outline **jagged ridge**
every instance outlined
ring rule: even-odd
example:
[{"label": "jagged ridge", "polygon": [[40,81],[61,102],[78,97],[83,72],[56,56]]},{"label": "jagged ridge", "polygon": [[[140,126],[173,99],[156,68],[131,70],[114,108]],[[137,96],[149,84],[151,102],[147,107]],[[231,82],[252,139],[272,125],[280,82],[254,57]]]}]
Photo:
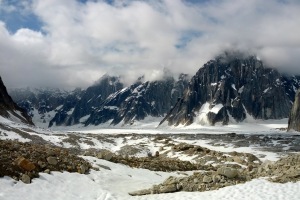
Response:
[{"label": "jagged ridge", "polygon": [[224,124],[228,124],[230,120],[240,122],[251,116],[256,119],[279,119],[288,117],[295,95],[295,91],[300,85],[299,77],[283,75],[276,70],[272,68],[265,67],[262,61],[253,56],[243,57],[236,57],[226,53],[218,57],[214,60],[210,61],[200,68],[196,74],[191,80],[182,98],[178,101],[174,107],[162,121],[161,124],[167,121],[169,125],[189,125],[194,122],[213,125],[218,122]]}]

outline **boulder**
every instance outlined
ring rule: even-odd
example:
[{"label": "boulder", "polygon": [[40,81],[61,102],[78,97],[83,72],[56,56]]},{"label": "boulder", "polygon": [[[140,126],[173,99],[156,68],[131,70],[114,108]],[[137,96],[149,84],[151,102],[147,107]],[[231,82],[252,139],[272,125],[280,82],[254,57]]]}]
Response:
[{"label": "boulder", "polygon": [[218,174],[226,177],[230,179],[234,178],[238,176],[238,170],[233,168],[227,167],[222,167],[218,169],[217,172]]},{"label": "boulder", "polygon": [[58,162],[56,157],[50,156],[51,157],[47,157],[47,162],[51,165],[57,165]]},{"label": "boulder", "polygon": [[21,178],[21,181],[24,183],[29,184],[31,182],[31,178],[26,174],[23,174]]},{"label": "boulder", "polygon": [[298,90],[296,94],[294,103],[291,110],[288,123],[288,131],[291,130],[300,131],[300,90]]},{"label": "boulder", "polygon": [[17,158],[15,162],[17,166],[26,171],[31,171],[35,169],[36,167],[32,162],[23,157],[18,157],[20,158]]}]

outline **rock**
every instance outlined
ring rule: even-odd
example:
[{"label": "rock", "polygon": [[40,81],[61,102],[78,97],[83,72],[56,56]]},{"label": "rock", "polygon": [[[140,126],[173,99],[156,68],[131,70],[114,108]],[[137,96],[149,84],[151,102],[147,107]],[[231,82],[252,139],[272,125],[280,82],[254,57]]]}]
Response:
[{"label": "rock", "polygon": [[36,167],[33,163],[23,157],[18,157],[20,158],[17,158],[15,162],[19,168],[20,166],[20,168],[25,170],[27,171],[31,171],[35,169]]},{"label": "rock", "polygon": [[54,150],[50,148],[50,150],[49,148],[46,152],[47,156],[56,156],[57,154]]},{"label": "rock", "polygon": [[231,179],[237,177],[238,175],[238,170],[233,168],[227,167],[222,167],[218,169],[217,172],[219,175],[222,175],[226,177]]},{"label": "rock", "polygon": [[80,165],[78,168],[78,172],[82,174],[85,174],[87,170],[87,167],[84,165]]},{"label": "rock", "polygon": [[214,175],[213,174],[212,179],[214,183],[218,183],[221,179],[222,178],[218,175]]},{"label": "rock", "polygon": [[47,162],[51,165],[57,165],[58,162],[56,157],[50,156],[51,157],[47,157]]},{"label": "rock", "polygon": [[103,159],[109,161],[113,158],[113,153],[109,152],[107,152],[104,157]]},{"label": "rock", "polygon": [[245,163],[243,162],[245,161],[238,156],[234,156],[233,159],[233,161],[237,163],[241,164]]},{"label": "rock", "polygon": [[159,152],[157,150],[155,153],[155,157],[159,157]]},{"label": "rock", "polygon": [[114,154],[108,150],[104,149],[102,150],[97,154],[97,158],[99,159],[103,159],[109,161],[113,158]]},{"label": "rock", "polygon": [[151,190],[152,189],[143,189],[145,190],[141,190],[133,192],[129,192],[129,195],[134,196],[138,196],[150,194],[152,193]]},{"label": "rock", "polygon": [[50,174],[50,170],[48,169],[47,168],[44,172],[48,174]]},{"label": "rock", "polygon": [[31,182],[31,178],[26,174],[23,174],[21,178],[21,181],[24,183],[29,184]]},{"label": "rock", "polygon": [[178,183],[177,182],[176,177],[171,176],[167,178],[163,183],[165,185],[169,185]]},{"label": "rock", "polygon": [[159,193],[165,193],[176,192],[177,191],[177,187],[176,184],[170,184],[168,185],[162,185],[159,189]]},{"label": "rock", "polygon": [[38,161],[38,164],[40,168],[45,168],[47,166],[45,162],[41,161]]},{"label": "rock", "polygon": [[[225,125],[230,122],[229,118],[233,118],[238,122],[244,121],[247,117],[247,112],[256,119],[278,119],[287,118],[292,105],[290,102],[294,100],[295,92],[293,88],[299,88],[300,84],[298,76],[290,76],[282,74],[276,69],[266,66],[266,64],[256,58],[256,56],[248,56],[238,52],[228,52],[228,51],[205,63],[192,78],[182,96],[159,124],[166,122],[170,125],[183,125],[187,126],[194,123],[213,125],[217,123],[221,123]],[[198,113],[202,110],[206,110],[206,113]],[[297,119],[300,119],[300,114]]]},{"label": "rock", "polygon": [[299,133],[300,129],[300,89],[296,92],[295,99],[292,108],[290,112],[288,124],[288,131],[293,130],[298,131]]},{"label": "rock", "polygon": [[99,152],[96,157],[99,159],[104,159],[104,152]]},{"label": "rock", "polygon": [[211,176],[208,176],[206,174],[203,178],[202,182],[206,183],[210,183],[214,181],[213,180]]},{"label": "rock", "polygon": [[3,82],[1,76],[0,79],[0,116],[2,116],[6,118],[10,118],[13,121],[18,122],[16,123],[22,122],[30,125],[34,125],[31,118],[24,109],[21,108],[16,104],[8,93],[6,88]]}]

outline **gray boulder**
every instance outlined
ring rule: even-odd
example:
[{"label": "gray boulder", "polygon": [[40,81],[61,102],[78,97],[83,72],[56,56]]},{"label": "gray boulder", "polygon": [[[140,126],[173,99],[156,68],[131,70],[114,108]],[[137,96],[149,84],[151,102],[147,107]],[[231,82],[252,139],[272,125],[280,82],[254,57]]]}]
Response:
[{"label": "gray boulder", "polygon": [[298,90],[295,96],[295,100],[292,108],[290,113],[288,125],[288,131],[291,130],[300,131],[300,90]]}]

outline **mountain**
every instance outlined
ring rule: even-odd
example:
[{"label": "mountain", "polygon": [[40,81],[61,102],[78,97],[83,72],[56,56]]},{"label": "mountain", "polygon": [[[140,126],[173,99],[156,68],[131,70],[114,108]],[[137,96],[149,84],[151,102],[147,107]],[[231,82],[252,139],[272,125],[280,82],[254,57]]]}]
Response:
[{"label": "mountain", "polygon": [[23,109],[18,106],[12,99],[9,95],[5,86],[3,82],[1,76],[0,79],[0,116],[4,117],[16,122],[20,122],[25,123],[31,125],[33,125],[33,123],[31,119],[27,114],[26,110]]},{"label": "mountain", "polygon": [[15,102],[21,107],[26,110],[27,114],[31,116],[36,125],[43,127],[48,127],[49,122],[63,105],[69,105],[69,102],[76,102],[76,97],[80,94],[81,90],[79,89],[75,90],[71,92],[67,91],[63,91],[59,89],[55,88],[42,88],[38,89],[22,88],[19,89],[14,89],[9,91],[10,94]]},{"label": "mountain", "polygon": [[231,121],[240,122],[250,118],[259,119],[275,119],[288,118],[295,96],[296,89],[300,87],[300,77],[284,75],[280,73],[275,69],[265,66],[263,62],[254,56],[246,56],[234,53],[227,52],[208,62],[193,76],[182,98],[181,97],[160,124],[167,123],[170,125],[189,125],[195,122],[197,123],[213,125],[217,123],[227,124]]},{"label": "mountain", "polygon": [[291,130],[300,131],[300,90],[298,90],[296,94],[294,103],[290,113],[288,124],[288,131]]},{"label": "mountain", "polygon": [[166,115],[166,114],[181,96],[183,92],[187,85],[189,77],[185,74],[181,74],[177,80],[165,73],[164,77],[160,80],[154,81],[143,81],[143,78],[140,78],[137,82],[114,93],[109,96],[98,109],[91,113],[90,117],[86,120],[85,125],[91,125],[89,124],[98,125],[107,122],[111,120],[111,125],[124,124],[132,124],[136,121],[143,120],[148,116],[157,117],[162,117]]},{"label": "mountain", "polygon": [[99,79],[95,84],[89,87],[85,90],[76,98],[70,98],[69,102],[63,105],[51,120],[48,127],[50,127],[54,125],[59,126],[70,126],[76,124],[82,123],[85,119],[85,118],[89,117],[92,112],[97,109],[108,96],[113,93],[123,88],[123,84],[121,82],[119,77],[105,75]]}]

